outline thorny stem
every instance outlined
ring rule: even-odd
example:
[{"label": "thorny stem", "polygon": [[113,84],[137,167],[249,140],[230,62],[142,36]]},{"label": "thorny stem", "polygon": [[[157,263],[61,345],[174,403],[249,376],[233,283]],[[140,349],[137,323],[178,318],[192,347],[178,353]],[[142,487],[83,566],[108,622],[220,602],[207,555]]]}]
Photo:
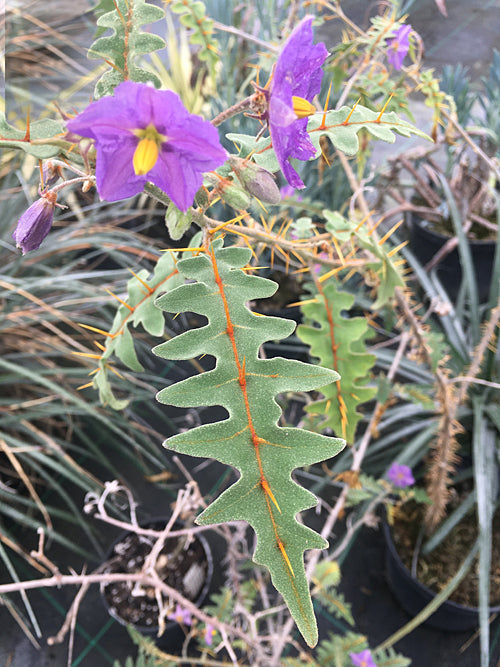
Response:
[{"label": "thorny stem", "polygon": [[254,95],[252,95],[237,103],[226,109],[217,115],[211,122],[215,127],[217,127],[227,120],[234,116],[247,110],[252,108],[253,103],[254,99]]}]

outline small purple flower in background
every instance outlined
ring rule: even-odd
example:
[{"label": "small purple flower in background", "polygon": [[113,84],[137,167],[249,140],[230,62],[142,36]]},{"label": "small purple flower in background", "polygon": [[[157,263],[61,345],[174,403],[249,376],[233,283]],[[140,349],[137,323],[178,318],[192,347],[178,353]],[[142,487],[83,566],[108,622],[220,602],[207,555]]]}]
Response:
[{"label": "small purple flower in background", "polygon": [[321,68],[328,55],[328,51],[323,43],[313,44],[312,16],[306,16],[295,28],[285,43],[275,65],[269,84],[264,88],[257,88],[265,98],[265,108],[259,115],[260,119],[268,125],[274,151],[281,169],[287,181],[293,188],[300,189],[306,186],[289,162],[289,157],[307,161],[315,156],[316,151],[309,138],[307,131],[307,117],[317,111],[311,102],[320,91],[323,72]]},{"label": "small purple flower in background", "polygon": [[412,472],[411,468],[403,464],[399,464],[395,462],[390,467],[387,473],[389,480],[396,486],[402,488],[413,485],[415,482]]},{"label": "small purple flower in background", "polygon": [[165,192],[179,209],[185,213],[193,201],[196,192],[202,184],[203,173],[217,168],[225,162],[227,154],[220,144],[217,130],[212,124],[188,112],[177,95],[170,91],[158,91],[145,84],[126,81],[116,87],[113,96],[104,97],[92,103],[80,114],[66,123],[69,132],[94,139],[97,151],[96,166],[96,184],[100,197],[110,202],[125,199],[141,192],[146,182],[150,181]]},{"label": "small purple flower in background", "polygon": [[41,193],[41,197],[30,206],[22,215],[19,220],[13,235],[17,247],[22,250],[23,255],[30,251],[38,249],[42,242],[48,234],[52,226],[57,196],[54,192]]},{"label": "small purple flower in background", "polygon": [[348,653],[354,667],[377,667],[376,663],[375,663],[371,654],[370,650],[366,649],[360,653]]},{"label": "small purple flower in background", "polygon": [[401,69],[403,61],[409,50],[409,36],[412,29],[411,25],[401,25],[396,31],[394,35],[387,43],[387,58],[389,63],[397,70]]},{"label": "small purple flower in background", "polygon": [[213,638],[216,633],[216,631],[213,625],[211,624],[207,624],[205,629],[204,638],[205,644],[208,646],[212,646],[213,642]]},{"label": "small purple flower in background", "polygon": [[192,625],[192,618],[190,612],[182,607],[181,605],[177,604],[174,612],[168,615],[167,619],[175,621],[181,625],[190,626]]}]

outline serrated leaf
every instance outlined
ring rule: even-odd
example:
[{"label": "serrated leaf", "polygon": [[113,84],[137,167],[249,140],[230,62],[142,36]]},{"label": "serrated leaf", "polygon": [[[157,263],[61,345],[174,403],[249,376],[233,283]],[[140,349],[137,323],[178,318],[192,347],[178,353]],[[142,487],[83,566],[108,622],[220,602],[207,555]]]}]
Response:
[{"label": "serrated leaf", "polygon": [[359,144],[357,133],[363,128],[372,134],[375,138],[391,143],[395,142],[395,133],[407,137],[414,135],[431,140],[427,135],[410,123],[399,118],[395,112],[379,113],[359,104],[353,108],[345,106],[338,110],[328,111],[325,116],[321,115],[312,116],[308,123],[308,128],[309,135],[319,154],[320,150],[319,142],[322,135],[326,135],[335,147],[348,155],[355,155],[359,149]]},{"label": "serrated leaf", "polygon": [[[366,319],[359,317],[349,318],[342,314],[353,306],[354,295],[341,291],[336,282],[332,281],[323,287],[319,283],[308,287],[316,301],[303,304],[301,309],[307,321],[314,322],[314,326],[303,324],[298,327],[297,334],[300,339],[310,346],[311,355],[319,360],[322,365],[336,370],[340,376],[340,380],[321,389],[325,397],[306,406],[306,411],[313,414],[325,415],[326,419],[321,422],[321,428],[329,428],[349,442],[353,442],[356,427],[362,416],[357,410],[358,406],[374,397],[377,388],[366,386],[367,374],[374,365],[376,357],[366,352],[365,340],[369,332]],[[359,350],[353,349],[356,342]]]},{"label": "serrated leaf", "polygon": [[277,172],[280,168],[269,137],[261,138],[256,140],[255,136],[235,133],[228,133],[226,138],[233,142],[238,146],[240,157],[245,158],[251,154],[254,161],[260,166],[273,173]]},{"label": "serrated leaf", "polygon": [[137,56],[150,53],[164,47],[166,42],[157,35],[142,31],[140,27],[156,22],[165,16],[164,10],[148,3],[144,0],[115,0],[115,8],[99,17],[97,23],[99,29],[108,29],[112,31],[112,35],[104,35],[97,38],[89,49],[88,55],[90,59],[102,59],[112,64],[111,68],[104,73],[96,84],[94,96],[98,99],[105,95],[109,95],[118,84],[125,80],[140,82],[152,82],[158,89],[161,85],[160,79],[153,73],[138,67],[135,63]]},{"label": "serrated leaf", "polygon": [[159,337],[163,334],[165,325],[163,313],[154,305],[154,301],[162,291],[176,287],[182,280],[178,273],[172,253],[165,252],[158,260],[151,279],[147,270],[140,271],[127,282],[127,297],[117,310],[110,332],[105,341],[105,349],[100,359],[98,369],[93,378],[93,385],[99,392],[101,402],[117,410],[121,410],[127,405],[129,401],[118,399],[114,396],[108,375],[109,363],[113,354],[132,370],[141,371],[142,367],[137,358],[132,336],[129,330],[129,326],[137,327],[141,325],[151,335]]},{"label": "serrated leaf", "polygon": [[0,111],[0,148],[17,148],[40,159],[46,159],[58,155],[61,151],[60,145],[52,145],[49,143],[41,145],[33,145],[32,140],[47,140],[47,141],[59,139],[61,135],[65,133],[65,128],[62,122],[50,119],[44,119],[33,122],[29,126],[29,139],[26,135],[26,130],[19,130],[9,124],[6,120],[5,113]]},{"label": "serrated leaf", "polygon": [[258,536],[254,561],[269,568],[274,585],[282,595],[307,643],[312,646],[317,642],[317,630],[302,555],[307,548],[325,548],[326,543],[319,535],[296,520],[297,513],[316,504],[317,498],[292,480],[291,473],[295,468],[335,456],[345,446],[342,441],[299,429],[277,426],[282,412],[275,397],[283,391],[306,391],[323,386],[339,377],[334,371],[296,361],[277,358],[268,360],[259,358],[259,349],[265,341],[286,337],[294,330],[295,323],[280,318],[255,316],[246,306],[248,301],[273,295],[277,287],[272,281],[247,274],[240,270],[251,259],[251,250],[244,248],[222,248],[222,241],[216,241],[208,252],[178,261],[178,269],[186,278],[197,282],[182,285],[158,299],[157,306],[169,312],[189,311],[204,315],[208,320],[207,326],[186,332],[155,348],[155,353],[166,359],[186,359],[203,353],[216,357],[215,369],[166,387],[157,395],[158,401],[180,407],[222,405],[230,415],[225,421],[207,424],[174,436],[163,444],[170,449],[185,454],[214,458],[237,469],[241,477],[205,510],[196,522],[203,525],[239,519],[251,524]]},{"label": "serrated leaf", "polygon": [[170,5],[170,9],[179,15],[180,23],[193,31],[190,37],[191,44],[202,47],[197,51],[196,55],[199,60],[208,62],[211,75],[214,79],[216,75],[215,67],[219,60],[219,46],[217,40],[213,37],[214,23],[207,15],[204,3],[200,1],[188,0],[184,0]]},{"label": "serrated leaf", "polygon": [[394,297],[395,287],[404,287],[404,282],[392,259],[392,249],[387,251],[385,245],[376,239],[365,226],[345,218],[337,212],[332,212],[324,209],[323,214],[327,221],[325,227],[338,241],[345,243],[350,240],[357,246],[368,251],[375,259],[365,264],[378,278],[377,297],[372,306],[372,310],[377,310]]}]

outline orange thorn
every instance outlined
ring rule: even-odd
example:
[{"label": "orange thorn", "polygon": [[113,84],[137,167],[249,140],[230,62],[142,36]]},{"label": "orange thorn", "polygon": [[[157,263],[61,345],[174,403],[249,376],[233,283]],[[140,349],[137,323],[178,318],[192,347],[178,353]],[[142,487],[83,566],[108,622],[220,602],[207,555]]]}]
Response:
[{"label": "orange thorn", "polygon": [[402,219],[396,223],[377,243],[379,246],[383,244],[401,225],[405,221]]},{"label": "orange thorn", "polygon": [[273,503],[276,507],[279,513],[281,513],[281,510],[272,492],[266,479],[262,479],[261,481],[261,485],[264,491],[270,498]]},{"label": "orange thorn", "polygon": [[102,357],[102,355],[98,355],[93,353],[87,353],[72,351],[72,354],[78,356],[86,357],[89,358],[96,359],[100,360]]},{"label": "orange thorn", "polygon": [[361,98],[359,98],[354,105],[352,109],[349,113],[345,120],[340,124],[342,125],[347,125],[350,119],[356,108],[361,100]]},{"label": "orange thorn", "polygon": [[93,341],[95,346],[99,349],[104,352],[106,351],[106,349],[102,344],[97,341]]},{"label": "orange thorn", "polygon": [[155,290],[156,289],[150,287],[147,283],[136,274],[132,269],[128,268],[128,271],[146,288],[149,294],[152,294]]},{"label": "orange thorn", "polygon": [[22,141],[30,142],[31,141],[30,132],[30,110],[28,106],[27,116],[26,127],[26,132],[24,137]]},{"label": "orange thorn", "polygon": [[82,323],[77,324],[83,328],[87,329],[96,333],[99,333],[106,336],[113,338],[116,336],[104,330]]},{"label": "orange thorn", "polygon": [[331,81],[327,95],[326,102],[325,101],[324,111],[321,123],[318,129],[326,129],[325,121],[328,108],[329,100],[333,81]]},{"label": "orange thorn", "polygon": [[278,541],[278,548],[279,548],[286,563],[293,577],[295,577],[293,569],[291,565],[291,563],[287,554],[284,547],[283,543],[279,540]]},{"label": "orange thorn", "polygon": [[336,238],[333,236],[331,236],[335,248],[337,252],[339,258],[343,266],[344,264],[345,266],[345,260],[343,254],[339,245]]},{"label": "orange thorn", "polygon": [[[387,255],[389,258],[396,254],[396,253],[409,243],[409,240],[406,240],[397,246],[387,253]],[[403,264],[405,260],[402,260]]]},{"label": "orange thorn", "polygon": [[391,93],[388,98],[386,102],[382,108],[379,114],[379,115],[375,120],[377,123],[381,121],[381,118],[391,100],[394,95],[394,93]]},{"label": "orange thorn", "polygon": [[134,312],[135,308],[134,308],[127,303],[115,294],[108,289],[104,290],[107,292],[123,305],[127,308],[132,312]]},{"label": "orange thorn", "polygon": [[93,381],[92,381],[85,384],[79,386],[75,389],[78,391],[88,388],[93,386]]},{"label": "orange thorn", "polygon": [[375,210],[372,210],[361,220],[355,228],[354,231],[355,232],[359,231],[359,230],[365,223],[375,212]]}]

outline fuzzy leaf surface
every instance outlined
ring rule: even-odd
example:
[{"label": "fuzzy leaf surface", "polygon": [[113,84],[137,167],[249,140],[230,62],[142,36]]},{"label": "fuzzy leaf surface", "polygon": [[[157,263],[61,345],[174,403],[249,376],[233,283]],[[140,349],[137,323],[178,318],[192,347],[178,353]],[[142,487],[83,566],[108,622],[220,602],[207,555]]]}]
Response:
[{"label": "fuzzy leaf surface", "polygon": [[324,116],[319,114],[311,117],[307,128],[312,142],[320,153],[319,139],[323,134],[329,137],[334,147],[348,155],[355,155],[359,149],[358,132],[363,128],[369,132],[375,138],[390,143],[394,143],[397,134],[407,137],[414,135],[424,138],[429,139],[427,135],[410,123],[399,118],[395,112],[380,113],[358,104],[352,109],[346,106],[338,110],[328,111]]},{"label": "fuzzy leaf surface", "polygon": [[316,298],[316,302],[305,303],[301,308],[306,318],[320,326],[300,325],[297,330],[298,337],[310,346],[312,355],[318,359],[322,365],[336,370],[340,375],[340,380],[321,389],[325,398],[314,402],[306,406],[307,412],[325,415],[326,419],[320,423],[322,428],[330,427],[336,434],[341,435],[349,442],[353,442],[357,424],[362,416],[357,410],[359,405],[373,398],[377,388],[366,386],[367,374],[374,365],[376,357],[366,352],[365,339],[368,333],[368,325],[365,318],[359,317],[348,318],[342,314],[353,306],[354,295],[339,290],[336,283],[332,281],[323,288],[320,283],[310,287]]},{"label": "fuzzy leaf surface", "polygon": [[315,496],[291,480],[291,473],[297,467],[307,465],[335,456],[344,446],[343,441],[300,429],[277,426],[282,412],[275,398],[280,392],[318,389],[339,378],[336,372],[294,360],[259,358],[259,348],[265,341],[286,338],[294,329],[295,323],[281,318],[256,316],[246,306],[248,301],[271,296],[277,289],[275,282],[240,271],[250,261],[251,251],[245,248],[222,248],[222,241],[216,241],[208,253],[180,260],[177,265],[181,274],[194,282],[180,286],[156,300],[158,307],[169,312],[192,311],[209,319],[206,326],[186,332],[156,347],[154,352],[165,359],[186,359],[203,353],[216,357],[215,369],[166,387],[157,395],[158,401],[180,407],[222,405],[230,414],[226,420],[201,426],[174,436],[164,443],[169,449],[186,454],[214,458],[235,468],[240,474],[238,481],[225,491],[198,517],[197,522],[204,525],[233,520],[245,520],[254,528],[258,539],[253,561],[269,568],[274,585],[282,595],[307,643],[312,646],[317,643],[317,629],[304,568],[303,552],[311,548],[324,548],[328,545],[319,535],[296,520],[297,513],[316,504]]},{"label": "fuzzy leaf surface", "polygon": [[22,150],[40,159],[46,159],[58,155],[62,149],[59,146],[47,144],[36,145],[31,141],[40,139],[44,140],[57,139],[61,135],[65,133],[65,127],[61,122],[50,119],[44,119],[33,122],[29,126],[29,137],[26,130],[20,130],[14,127],[7,122],[4,112],[0,112],[0,148],[14,148]]},{"label": "fuzzy leaf surface", "polygon": [[150,53],[164,47],[165,43],[161,37],[141,30],[142,26],[153,23],[163,18],[165,14],[164,10],[146,2],[146,0],[115,0],[115,8],[99,17],[96,23],[100,29],[108,29],[112,31],[111,35],[99,36],[90,47],[88,55],[89,59],[103,59],[114,65],[103,74],[96,85],[94,94],[96,99],[111,94],[114,88],[124,80],[130,80],[138,82],[152,82],[157,88],[161,87],[161,82],[156,75],[136,66],[135,61],[137,56]]},{"label": "fuzzy leaf surface", "polygon": [[105,342],[105,349],[99,361],[99,368],[93,379],[94,387],[99,390],[101,402],[121,411],[128,404],[128,400],[119,400],[114,396],[108,376],[109,360],[113,355],[117,357],[130,369],[136,371],[144,370],[137,357],[132,336],[130,330],[130,326],[137,327],[141,325],[150,335],[158,337],[163,334],[165,323],[163,314],[153,303],[161,292],[178,286],[182,281],[171,253],[165,252],[159,259],[151,277],[146,269],[141,270],[127,282],[127,297],[117,310],[113,323]]}]

